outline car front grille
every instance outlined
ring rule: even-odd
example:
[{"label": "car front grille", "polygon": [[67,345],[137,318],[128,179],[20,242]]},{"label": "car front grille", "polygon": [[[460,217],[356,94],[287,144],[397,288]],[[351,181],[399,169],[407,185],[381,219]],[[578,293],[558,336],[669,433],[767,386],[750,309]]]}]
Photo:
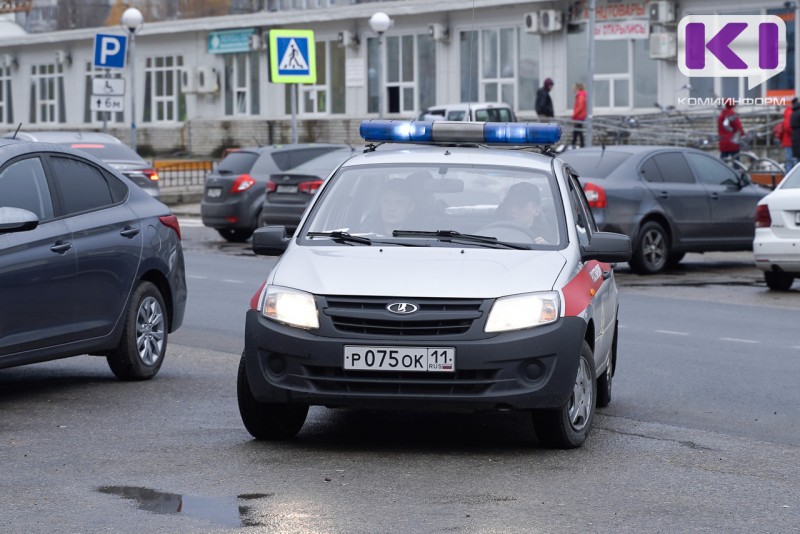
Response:
[{"label": "car front grille", "polygon": [[[452,299],[403,299],[384,297],[326,297],[323,309],[336,330],[343,333],[395,337],[459,335],[467,333],[475,321],[482,317],[484,300]],[[415,313],[404,315],[393,314],[387,310],[387,305],[399,301],[405,301],[420,307]]]},{"label": "car front grille", "polygon": [[493,369],[456,371],[452,373],[413,372],[349,371],[339,368],[305,365],[306,379],[313,384],[317,391],[329,393],[420,395],[482,395],[500,380],[496,378],[498,371]]}]

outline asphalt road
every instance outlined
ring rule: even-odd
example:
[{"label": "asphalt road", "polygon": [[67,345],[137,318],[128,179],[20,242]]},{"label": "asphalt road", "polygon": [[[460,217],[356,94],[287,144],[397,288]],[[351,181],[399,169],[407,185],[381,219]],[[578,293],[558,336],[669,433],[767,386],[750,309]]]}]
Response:
[{"label": "asphalt road", "polygon": [[253,257],[244,246],[223,245],[205,229],[183,225],[191,301],[184,326],[171,338],[167,359],[156,380],[133,384],[116,382],[102,359],[87,356],[0,371],[0,532],[221,532],[225,531],[298,533],[539,532],[800,532],[799,402],[794,384],[800,370],[800,335],[796,327],[800,286],[783,296],[770,293],[744,255],[690,255],[678,272],[641,278],[620,265],[621,309],[620,361],[611,407],[600,411],[585,447],[572,451],[541,450],[525,414],[454,414],[313,410],[298,439],[287,443],[254,442],[241,424],[236,404],[235,379],[242,342],[244,309],[272,263],[270,259]]}]

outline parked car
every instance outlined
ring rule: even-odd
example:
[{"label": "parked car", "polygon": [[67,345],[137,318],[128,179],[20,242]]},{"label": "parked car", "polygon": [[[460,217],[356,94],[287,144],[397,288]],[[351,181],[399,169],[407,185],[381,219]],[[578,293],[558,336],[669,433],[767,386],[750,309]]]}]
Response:
[{"label": "parked car", "polygon": [[582,148],[563,152],[560,157],[578,172],[599,228],[604,231],[624,233],[632,239],[633,255],[629,263],[633,271],[643,274],[657,273],[677,264],[687,252],[750,250],[755,232],[753,221],[757,203],[770,191],[764,187],[752,184],[746,174],[739,174],[719,159],[696,149],[656,146],[615,145],[603,147]]},{"label": "parked car", "polygon": [[[288,439],[301,430],[310,405],[345,408],[487,411],[519,410],[530,414],[541,445],[570,449],[582,445],[591,429],[596,407],[609,405],[616,357],[618,294],[611,262],[628,261],[631,243],[627,236],[597,232],[581,187],[560,161],[547,154],[502,149],[535,138],[549,144],[559,138],[560,126],[525,122],[509,136],[505,123],[464,123],[460,129],[415,128],[413,121],[370,121],[361,124],[361,135],[373,146],[343,163],[321,186],[292,239],[283,227],[258,228],[253,237],[254,253],[281,257],[251,301],[245,324],[245,348],[239,366],[237,394],[242,423],[256,439]],[[400,150],[375,150],[374,142],[423,143]],[[475,147],[475,139],[501,147]]]},{"label": "parked car", "polygon": [[187,296],[179,222],[165,205],[151,197],[122,174],[82,151],[48,143],[1,139],[0,144],[0,350],[0,369],[83,354],[104,355],[113,373],[122,380],[140,380],[153,378],[164,362],[169,334],[181,327]]},{"label": "parked car", "polygon": [[424,110],[417,116],[417,120],[433,121],[436,120],[459,121],[465,120],[465,116],[469,115],[468,120],[472,121],[493,122],[516,122],[516,117],[513,110],[508,104],[500,102],[476,102],[470,104],[466,103],[448,104],[444,105],[432,106]]},{"label": "parked car", "polygon": [[231,242],[243,242],[250,238],[253,232],[257,228],[265,197],[265,187],[271,175],[287,171],[331,151],[349,147],[343,144],[294,144],[244,148],[230,152],[207,177],[201,205],[201,214],[203,225],[216,229],[223,238]]},{"label": "parked car", "polygon": [[24,140],[59,144],[84,151],[96,157],[123,174],[153,197],[160,198],[159,176],[153,165],[145,160],[134,151],[117,138],[109,134],[93,132],[57,131],[38,131],[34,132],[10,132],[4,135],[5,138],[14,138]]},{"label": "parked car", "polygon": [[753,248],[756,266],[763,271],[767,286],[772,290],[785,291],[790,289],[795,279],[800,277],[800,166],[795,166],[777,186],[774,190],[760,201],[757,207],[755,217],[755,237],[753,243]]},{"label": "parked car", "polygon": [[288,172],[271,175],[266,185],[266,189],[263,208],[259,220],[259,226],[276,225],[283,225],[293,232],[296,228],[307,206],[324,181],[340,164],[354,155],[357,150],[348,147],[331,151],[298,166]]}]

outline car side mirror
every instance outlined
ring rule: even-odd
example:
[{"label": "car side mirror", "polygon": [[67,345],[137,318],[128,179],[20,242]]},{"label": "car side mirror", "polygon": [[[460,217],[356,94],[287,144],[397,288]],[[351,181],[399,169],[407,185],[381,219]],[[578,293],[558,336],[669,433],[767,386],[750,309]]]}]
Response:
[{"label": "car side mirror", "polygon": [[280,256],[286,249],[291,239],[287,235],[286,226],[267,226],[255,230],[252,239],[252,249],[255,254],[269,256]]},{"label": "car side mirror", "polygon": [[6,233],[26,231],[34,229],[38,226],[39,222],[37,215],[30,211],[24,209],[12,207],[0,207],[0,233]]},{"label": "car side mirror", "polygon": [[583,261],[594,260],[606,263],[625,262],[630,260],[632,254],[631,239],[626,235],[609,232],[594,232],[588,245],[581,245],[581,257]]}]

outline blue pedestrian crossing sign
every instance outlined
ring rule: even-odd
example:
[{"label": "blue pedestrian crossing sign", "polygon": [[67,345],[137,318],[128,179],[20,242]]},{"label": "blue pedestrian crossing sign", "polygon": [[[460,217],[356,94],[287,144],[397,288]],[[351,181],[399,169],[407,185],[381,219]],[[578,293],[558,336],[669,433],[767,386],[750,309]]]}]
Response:
[{"label": "blue pedestrian crossing sign", "polygon": [[94,45],[94,68],[110,68],[125,69],[126,56],[127,36],[123,35],[105,34],[96,34]]},{"label": "blue pedestrian crossing sign", "polygon": [[275,83],[316,83],[315,43],[313,30],[293,30],[284,29],[269,31],[270,44],[269,48],[270,68],[270,82]]}]

